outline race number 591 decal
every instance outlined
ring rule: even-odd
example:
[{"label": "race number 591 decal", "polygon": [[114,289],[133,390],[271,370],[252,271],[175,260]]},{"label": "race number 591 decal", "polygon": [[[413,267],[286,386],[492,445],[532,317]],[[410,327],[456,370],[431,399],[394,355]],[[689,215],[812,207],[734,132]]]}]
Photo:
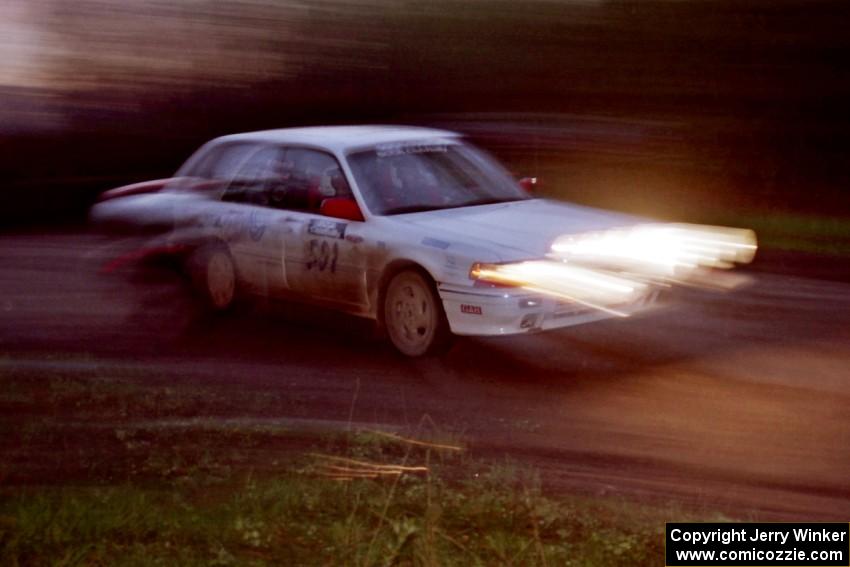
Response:
[{"label": "race number 591 decal", "polygon": [[334,274],[335,272],[338,255],[338,243],[334,242],[331,244],[326,240],[313,239],[307,242],[306,267],[309,270],[315,269],[318,271],[323,272],[327,270]]}]

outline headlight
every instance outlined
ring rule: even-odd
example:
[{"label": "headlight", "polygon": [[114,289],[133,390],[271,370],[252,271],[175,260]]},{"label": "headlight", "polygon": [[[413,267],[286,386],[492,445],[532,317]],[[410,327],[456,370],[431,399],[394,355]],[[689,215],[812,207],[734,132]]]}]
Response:
[{"label": "headlight", "polygon": [[692,284],[699,283],[699,276],[706,271],[701,268],[724,268],[753,260],[756,248],[755,234],[751,230],[683,224],[651,224],[627,228],[559,237],[551,246],[552,251],[547,259],[500,264],[474,263],[468,275],[477,284],[505,287],[517,287],[624,316],[618,309],[635,301],[647,293],[651,286],[674,281],[687,281]]},{"label": "headlight", "polygon": [[624,315],[615,308],[633,301],[646,291],[648,285],[634,280],[598,270],[550,260],[538,260],[503,264],[473,264],[469,274],[471,279],[500,285],[521,287],[528,290],[593,307],[617,315]]}]

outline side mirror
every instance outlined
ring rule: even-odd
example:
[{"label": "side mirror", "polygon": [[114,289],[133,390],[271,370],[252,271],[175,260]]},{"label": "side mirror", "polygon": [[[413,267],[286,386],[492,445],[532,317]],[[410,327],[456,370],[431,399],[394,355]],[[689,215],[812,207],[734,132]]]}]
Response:
[{"label": "side mirror", "polygon": [[530,194],[534,194],[538,181],[538,177],[524,177],[519,179],[518,183],[523,190]]},{"label": "side mirror", "polygon": [[319,213],[325,216],[347,220],[363,222],[364,218],[363,215],[354,199],[349,197],[334,197],[323,200],[320,206]]}]

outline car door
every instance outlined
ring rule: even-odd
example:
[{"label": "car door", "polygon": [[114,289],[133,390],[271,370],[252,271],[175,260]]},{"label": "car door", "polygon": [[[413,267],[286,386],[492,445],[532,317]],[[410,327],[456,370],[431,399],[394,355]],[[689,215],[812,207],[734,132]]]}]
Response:
[{"label": "car door", "polygon": [[362,235],[363,222],[328,217],[321,214],[321,203],[326,199],[334,197],[351,197],[351,192],[337,160],[330,153],[306,148],[288,148],[286,160],[290,168],[285,185],[279,192],[286,201],[287,216],[284,222],[292,230],[286,235],[285,268],[289,289],[312,298],[355,306],[366,305],[366,265],[367,257]]},{"label": "car door", "polygon": [[285,212],[273,207],[271,200],[271,191],[280,172],[281,165],[284,161],[284,149],[274,146],[263,146],[256,151],[241,164],[225,188],[213,225],[220,236],[228,244],[242,284],[257,293],[266,294],[278,293],[287,287],[284,258],[287,227],[283,220]]}]

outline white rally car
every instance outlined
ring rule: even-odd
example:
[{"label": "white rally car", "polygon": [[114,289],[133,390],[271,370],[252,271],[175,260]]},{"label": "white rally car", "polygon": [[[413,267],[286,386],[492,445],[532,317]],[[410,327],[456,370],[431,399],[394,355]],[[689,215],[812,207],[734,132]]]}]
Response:
[{"label": "white rally car", "polygon": [[353,126],[282,129],[232,135],[215,139],[199,149],[172,178],[122,187],[105,193],[91,211],[93,221],[156,230],[159,249],[183,252],[193,278],[214,308],[227,309],[238,291],[314,302],[377,320],[399,351],[412,357],[434,352],[447,345],[451,335],[501,335],[553,329],[610,317],[623,317],[650,306],[661,289],[677,283],[717,283],[716,269],[751,260],[756,247],[752,231],[677,224],[661,224],[616,213],[533,197],[496,162],[452,132],[414,127]]}]

